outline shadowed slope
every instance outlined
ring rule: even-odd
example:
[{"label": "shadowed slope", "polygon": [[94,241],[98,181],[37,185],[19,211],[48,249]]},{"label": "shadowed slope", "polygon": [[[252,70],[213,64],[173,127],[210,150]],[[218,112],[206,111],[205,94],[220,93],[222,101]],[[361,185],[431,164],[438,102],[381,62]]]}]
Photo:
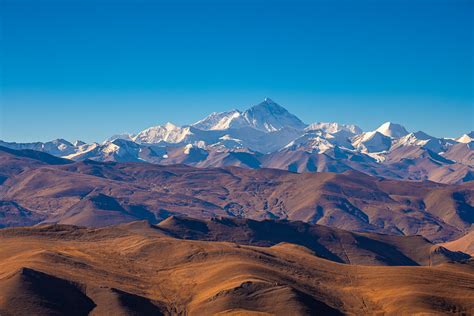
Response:
[{"label": "shadowed slope", "polygon": [[113,198],[109,196],[92,192],[85,197],[78,203],[65,212],[59,219],[58,223],[63,224],[72,224],[81,226],[98,227],[111,225],[138,220],[139,219],[146,219],[152,222],[156,221],[155,216],[144,208],[139,206],[128,206],[126,209]]},{"label": "shadowed slope", "polygon": [[95,306],[92,300],[85,295],[79,284],[28,268],[22,268],[12,275],[6,277],[0,284],[0,314],[7,316],[12,315],[87,315]]},{"label": "shadowed slope", "polygon": [[[296,222],[265,220],[261,222],[247,219],[217,218],[205,221],[188,218],[183,218],[172,216],[155,226],[169,235],[177,238],[186,239],[216,241],[227,241],[245,244],[263,246],[271,246],[281,243],[291,243],[303,246],[313,251],[315,255],[332,261],[355,264],[376,265],[425,265],[438,264],[443,262],[464,260],[470,257],[466,254],[453,252],[433,244],[421,236],[413,236],[407,237],[365,233],[354,233],[319,225],[312,225],[301,222]],[[145,224],[143,231],[147,231],[147,225]]]},{"label": "shadowed slope", "polygon": [[472,255],[470,256],[474,255],[474,231],[470,231],[470,232],[463,236],[455,240],[446,243],[440,244],[444,247],[450,250],[455,251],[461,251],[465,253]]}]

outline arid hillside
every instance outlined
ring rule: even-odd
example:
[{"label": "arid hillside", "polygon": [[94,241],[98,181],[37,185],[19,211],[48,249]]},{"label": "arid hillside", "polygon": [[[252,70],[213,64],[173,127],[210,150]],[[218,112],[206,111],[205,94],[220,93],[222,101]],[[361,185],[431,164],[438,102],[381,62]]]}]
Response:
[{"label": "arid hillside", "polygon": [[461,251],[468,254],[473,255],[474,255],[474,231],[469,232],[463,236],[455,240],[443,244],[441,245],[453,251]]},{"label": "arid hillside", "polygon": [[319,257],[341,263],[367,265],[398,265],[402,266],[421,265],[434,265],[451,261],[462,261],[470,258],[467,254],[457,251],[450,251],[443,246],[435,245],[420,236],[397,236],[372,233],[355,233],[316,224],[312,225],[304,222],[277,221],[271,220],[258,221],[246,219],[214,218],[206,221],[172,216],[156,225],[151,225],[144,221],[127,224],[126,228],[141,232],[146,231],[158,231],[170,236],[181,239],[209,241],[225,241],[248,245],[265,246],[272,246],[282,243],[290,243],[306,247]]},{"label": "arid hillside", "polygon": [[[141,222],[96,229],[59,225],[24,228],[8,228],[0,230],[0,315],[102,315],[106,314],[121,315],[165,315],[178,314],[201,315],[205,314],[304,315],[317,313],[327,315],[354,314],[383,314],[388,315],[432,313],[437,314],[470,314],[474,308],[474,266],[472,260],[437,264],[432,266],[369,266],[339,263],[322,258],[314,251],[300,245],[283,242],[267,247],[220,241],[185,240],[186,235],[181,236],[178,227],[187,226],[173,218],[159,226],[151,226]],[[218,230],[209,222],[196,222],[194,230],[188,227],[185,231],[202,232],[203,225],[209,228],[209,235]],[[399,248],[405,239],[411,244],[411,238],[399,237]],[[357,252],[357,247],[352,247],[346,251]],[[341,238],[341,246],[347,242]]]}]

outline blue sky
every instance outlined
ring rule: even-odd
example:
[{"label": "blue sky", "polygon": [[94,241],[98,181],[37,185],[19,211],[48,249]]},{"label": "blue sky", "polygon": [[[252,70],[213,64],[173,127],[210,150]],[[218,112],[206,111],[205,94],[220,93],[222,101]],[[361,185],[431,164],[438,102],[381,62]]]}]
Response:
[{"label": "blue sky", "polygon": [[0,0],[0,139],[11,141],[43,141],[61,137],[72,140],[99,141],[118,132],[134,132],[169,121],[179,124],[191,123],[212,112],[236,108],[245,109],[269,96],[308,123],[315,121],[334,121],[357,124],[367,131],[388,120],[404,124],[410,131],[423,130],[436,136],[457,136],[474,128],[474,0],[421,0],[351,1],[347,0],[295,1],[229,1],[56,0]]}]

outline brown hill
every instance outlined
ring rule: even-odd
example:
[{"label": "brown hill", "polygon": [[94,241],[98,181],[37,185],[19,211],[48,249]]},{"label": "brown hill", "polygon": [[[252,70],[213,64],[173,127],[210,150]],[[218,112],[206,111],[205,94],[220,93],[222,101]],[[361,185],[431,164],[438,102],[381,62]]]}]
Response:
[{"label": "brown hill", "polygon": [[451,261],[461,261],[470,257],[463,253],[453,252],[433,244],[421,236],[396,236],[368,233],[355,233],[319,225],[312,225],[301,222],[278,221],[270,220],[258,221],[246,219],[224,218],[215,218],[206,221],[189,218],[171,216],[156,226],[148,225],[143,221],[143,226],[133,232],[141,232],[155,228],[169,236],[181,239],[185,239],[209,241],[224,241],[257,246],[272,246],[282,243],[290,243],[303,246],[311,250],[317,256],[340,263],[370,265],[433,265]]},{"label": "brown hill", "polygon": [[[252,170],[233,167],[223,168],[195,168],[182,165],[162,166],[145,163],[106,163],[87,161],[61,165],[32,166],[28,158],[23,163],[28,167],[5,180],[0,187],[0,196],[3,201],[12,202],[34,213],[36,218],[54,222],[95,226],[101,226],[143,219],[156,223],[170,215],[177,214],[204,219],[216,216],[245,217],[259,220],[267,218],[297,220],[355,231],[363,231],[402,235],[421,235],[435,242],[447,241],[462,235],[474,223],[474,181],[458,185],[446,185],[429,182],[408,182],[376,178],[352,171],[341,174],[329,173],[299,174],[273,169],[262,169]],[[95,200],[97,196],[114,201],[114,209],[105,210]],[[18,157],[15,166],[22,166],[23,158]]]},{"label": "brown hill", "polygon": [[444,247],[453,251],[459,251],[463,252],[467,254],[474,255],[474,231],[469,232],[463,236],[455,240],[446,243],[440,244]]},{"label": "brown hill", "polygon": [[9,177],[20,173],[28,169],[32,169],[40,166],[49,165],[55,165],[72,163],[72,161],[47,154],[42,152],[31,150],[16,150],[0,146],[0,185]]},{"label": "brown hill", "polygon": [[46,226],[0,230],[0,315],[25,315],[84,314],[89,312],[93,315],[111,314],[115,315],[138,314],[184,314],[197,315],[223,313],[236,314],[267,313],[279,315],[337,314],[384,314],[388,315],[432,313],[437,314],[470,314],[474,308],[474,266],[471,261],[463,263],[446,263],[432,267],[390,267],[349,265],[337,263],[314,256],[311,250],[293,244],[281,243],[271,247],[262,247],[223,242],[184,240],[161,235],[160,229],[146,230],[140,222],[116,227],[90,229],[67,226]]}]

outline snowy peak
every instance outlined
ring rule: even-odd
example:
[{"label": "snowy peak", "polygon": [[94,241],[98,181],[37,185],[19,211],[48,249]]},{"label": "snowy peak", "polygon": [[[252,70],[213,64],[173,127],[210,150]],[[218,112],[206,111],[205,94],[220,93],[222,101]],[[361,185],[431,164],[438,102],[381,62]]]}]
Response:
[{"label": "snowy peak", "polygon": [[435,139],[436,138],[422,131],[417,131],[419,132],[411,133],[412,134],[418,139],[423,140]]},{"label": "snowy peak", "polygon": [[184,140],[186,136],[191,134],[189,127],[179,127],[169,122],[162,126],[158,125],[158,126],[151,127],[137,134],[132,140],[138,143],[158,143],[163,142],[174,143],[178,143]]},{"label": "snowy peak", "polygon": [[75,147],[79,147],[85,145],[86,145],[86,143],[80,140],[77,140],[73,142],[73,144]]},{"label": "snowy peak", "polygon": [[234,110],[226,112],[215,112],[203,119],[191,125],[197,129],[206,130],[223,130],[250,127],[265,132],[274,132],[286,128],[301,130],[307,126],[301,120],[294,115],[290,113],[284,108],[269,98],[265,98],[264,101],[252,107],[244,112],[238,110]]},{"label": "snowy peak", "polygon": [[389,136],[385,135],[378,131],[369,132],[363,133],[354,137],[352,145],[356,148],[362,152],[371,153],[383,152],[389,150],[391,143],[391,139]]},{"label": "snowy peak", "polygon": [[376,129],[376,131],[382,134],[391,138],[400,138],[408,134],[408,132],[402,125],[390,122],[386,122]]},{"label": "snowy peak", "polygon": [[221,112],[214,112],[205,118],[191,125],[194,127],[203,130],[223,130],[231,128],[236,128],[240,125],[246,125],[243,121],[241,116],[241,112],[237,110],[231,110],[233,111]]},{"label": "snowy peak", "polygon": [[170,122],[168,122],[164,125],[165,129],[170,130],[175,130],[180,127],[178,127],[178,126]]},{"label": "snowy peak", "polygon": [[315,130],[322,130],[327,133],[333,134],[338,132],[343,131],[349,132],[353,134],[360,134],[362,133],[362,129],[356,125],[348,124],[341,124],[334,122],[317,122],[309,125],[304,129],[308,131]]},{"label": "snowy peak", "polygon": [[307,126],[299,118],[289,112],[284,108],[269,98],[265,98],[264,101],[256,105],[245,111],[242,115],[251,127],[266,132],[274,132],[286,128],[290,128],[300,130],[304,129]]},{"label": "snowy peak", "polygon": [[474,131],[471,131],[470,133],[462,135],[462,136],[456,139],[457,142],[462,143],[469,143],[473,141],[474,141]]},{"label": "snowy peak", "polygon": [[438,139],[425,133],[421,131],[419,131],[414,133],[410,133],[394,141],[395,144],[403,146],[408,145],[417,145],[421,146],[427,143],[428,141],[432,140],[436,140]]},{"label": "snowy peak", "polygon": [[104,144],[108,142],[111,142],[117,139],[130,140],[130,141],[133,140],[133,135],[132,135],[128,133],[124,133],[120,134],[116,134],[106,139],[103,143]]}]

